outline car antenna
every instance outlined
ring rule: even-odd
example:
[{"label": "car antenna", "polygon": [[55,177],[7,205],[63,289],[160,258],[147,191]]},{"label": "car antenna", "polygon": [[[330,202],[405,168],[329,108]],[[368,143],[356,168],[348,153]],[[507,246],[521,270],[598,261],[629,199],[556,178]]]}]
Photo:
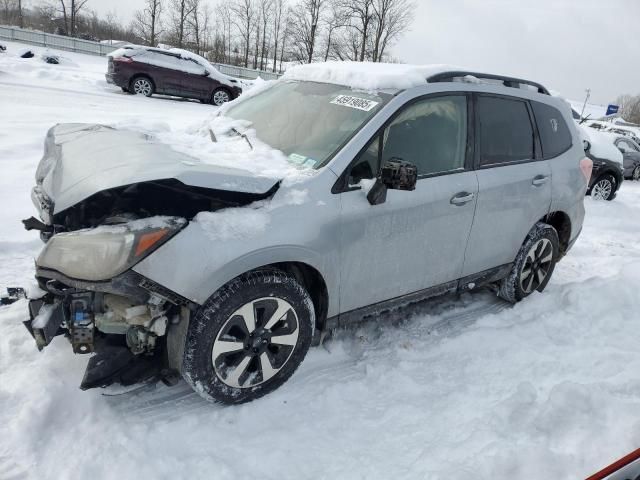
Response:
[{"label": "car antenna", "polygon": [[245,139],[248,144],[253,151],[253,146],[250,141],[246,135],[247,134],[242,133],[239,131],[234,127],[232,127],[231,130],[238,135]]},{"label": "car antenna", "polygon": [[217,139],[212,129],[210,128],[208,129],[210,137],[212,143],[217,143]]}]

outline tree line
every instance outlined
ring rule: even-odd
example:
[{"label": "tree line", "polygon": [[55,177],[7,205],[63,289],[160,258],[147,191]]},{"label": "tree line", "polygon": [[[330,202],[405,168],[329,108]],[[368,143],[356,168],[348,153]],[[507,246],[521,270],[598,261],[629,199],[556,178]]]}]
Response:
[{"label": "tree line", "polygon": [[164,44],[191,50],[213,61],[264,70],[282,71],[284,62],[309,63],[316,61],[339,60],[368,61],[396,61],[390,54],[390,47],[410,28],[415,7],[413,0],[152,0],[144,0],[143,8],[136,12],[132,21],[126,25],[119,21],[115,12],[100,18],[91,8],[91,0],[45,0],[38,6],[23,9],[22,0],[0,0],[0,19],[2,23],[93,40],[113,39],[153,46]]}]

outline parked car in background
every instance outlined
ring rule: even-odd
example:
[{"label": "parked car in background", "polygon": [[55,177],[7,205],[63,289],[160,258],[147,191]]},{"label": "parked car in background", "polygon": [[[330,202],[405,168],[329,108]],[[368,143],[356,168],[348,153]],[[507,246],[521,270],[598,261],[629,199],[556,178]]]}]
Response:
[{"label": "parked car in background", "polygon": [[589,158],[593,161],[593,169],[587,194],[594,198],[609,201],[614,199],[624,179],[623,155],[614,144],[617,135],[607,132],[602,132],[592,128],[581,125],[579,127],[585,142],[585,152]]},{"label": "parked car in background", "polygon": [[[584,197],[592,168],[567,105],[538,84],[520,79],[452,70],[443,67],[334,62],[296,67],[273,85],[220,112],[217,157],[233,158],[236,166],[199,162],[141,133],[88,124],[60,124],[49,130],[32,197],[43,221],[28,219],[24,225],[40,229],[46,243],[36,263],[36,276],[44,296],[30,299],[31,320],[25,322],[40,349],[64,331],[75,353],[92,353],[82,387],[103,386],[115,381],[131,382],[151,364],[160,372],[178,371],[201,396],[222,403],[241,403],[261,397],[282,385],[301,364],[311,344],[332,329],[437,295],[491,286],[503,299],[514,303],[546,288],[555,268],[580,235],[585,212]],[[260,163],[273,173],[259,174]]]},{"label": "parked car in background", "polygon": [[640,145],[628,137],[618,137],[615,141],[615,146],[619,149],[623,156],[624,176],[626,179],[630,179],[636,181],[640,181]]},{"label": "parked car in background", "polygon": [[115,51],[108,55],[108,70],[106,74],[107,82],[121,87],[123,91],[135,94],[141,94],[149,97],[155,93],[194,99],[219,106],[238,97],[243,91],[238,81],[219,72],[203,57],[181,49],[165,49],[129,45]]}]

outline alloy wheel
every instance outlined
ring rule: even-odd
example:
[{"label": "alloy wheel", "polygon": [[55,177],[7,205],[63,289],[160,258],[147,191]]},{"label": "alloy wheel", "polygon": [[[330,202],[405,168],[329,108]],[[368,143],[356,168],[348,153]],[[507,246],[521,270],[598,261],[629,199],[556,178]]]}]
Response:
[{"label": "alloy wheel", "polygon": [[135,80],[133,87],[135,94],[141,94],[146,96],[150,96],[152,92],[152,85],[147,79],[142,78]]},{"label": "alloy wheel", "polygon": [[549,272],[553,259],[553,246],[550,240],[542,238],[533,245],[527,254],[520,276],[520,287],[525,294],[529,294],[536,289],[543,283]]},{"label": "alloy wheel", "polygon": [[214,105],[219,106],[229,101],[230,101],[230,97],[228,93],[224,90],[219,90],[213,93],[213,101]]},{"label": "alloy wheel", "polygon": [[592,190],[592,197],[599,200],[607,200],[611,195],[613,190],[613,186],[610,180],[606,179],[599,180],[593,187]]},{"label": "alloy wheel", "polygon": [[640,166],[637,166],[633,171],[632,176],[632,180],[636,181],[640,181]]},{"label": "alloy wheel", "polygon": [[275,376],[285,365],[291,356],[298,341],[299,331],[299,322],[294,308],[284,299],[273,297],[265,297],[248,302],[233,313],[225,322],[217,335],[212,348],[211,357],[215,372],[219,379],[228,386],[235,388],[251,388],[267,381]]}]

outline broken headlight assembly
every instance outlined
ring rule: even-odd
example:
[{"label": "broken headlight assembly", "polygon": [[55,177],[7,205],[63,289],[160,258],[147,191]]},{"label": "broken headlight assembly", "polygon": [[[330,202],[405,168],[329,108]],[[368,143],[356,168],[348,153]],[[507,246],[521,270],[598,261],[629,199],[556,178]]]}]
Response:
[{"label": "broken headlight assembly", "polygon": [[137,220],[122,224],[101,226],[96,228],[57,234],[50,238],[37,260],[38,267],[55,270],[71,278],[90,281],[108,280],[126,271],[172,237],[186,225],[186,220],[178,217],[157,218]]}]

